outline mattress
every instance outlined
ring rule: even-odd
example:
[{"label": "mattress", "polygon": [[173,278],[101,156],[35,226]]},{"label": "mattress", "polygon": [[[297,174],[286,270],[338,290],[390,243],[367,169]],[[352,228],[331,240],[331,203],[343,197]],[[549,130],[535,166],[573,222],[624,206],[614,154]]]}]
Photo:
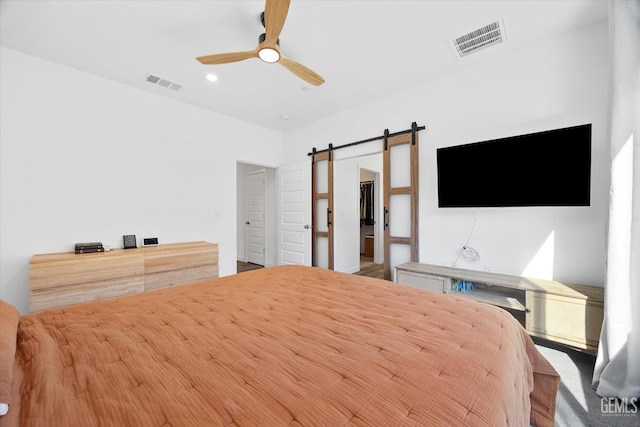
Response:
[{"label": "mattress", "polygon": [[279,266],[136,295],[67,307],[20,317],[8,303],[0,305],[2,350],[0,354],[0,400],[12,404],[7,414],[0,418],[0,426],[314,426],[504,426],[552,425],[559,376],[537,350],[528,335],[514,317],[502,309],[469,300],[381,280],[302,266]]}]

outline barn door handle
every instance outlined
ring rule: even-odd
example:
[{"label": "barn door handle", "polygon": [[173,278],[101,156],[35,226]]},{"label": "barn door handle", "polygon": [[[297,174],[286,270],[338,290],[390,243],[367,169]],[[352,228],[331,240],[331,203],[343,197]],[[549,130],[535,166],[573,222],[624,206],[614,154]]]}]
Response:
[{"label": "barn door handle", "polygon": [[384,225],[383,229],[386,230],[388,227],[388,212],[389,212],[387,208],[385,206],[384,211]]},{"label": "barn door handle", "polygon": [[328,227],[333,223],[330,220],[331,211],[328,207],[327,210],[327,227]]}]

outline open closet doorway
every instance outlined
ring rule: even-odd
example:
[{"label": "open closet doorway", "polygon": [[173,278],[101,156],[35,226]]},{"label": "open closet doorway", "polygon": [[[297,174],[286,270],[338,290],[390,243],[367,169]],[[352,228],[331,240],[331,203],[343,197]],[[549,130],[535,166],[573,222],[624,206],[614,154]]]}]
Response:
[{"label": "open closet doorway", "polygon": [[[348,273],[355,273],[364,275],[368,268],[377,268],[382,273],[382,264],[384,260],[383,199],[383,155],[380,151],[376,153],[365,153],[351,157],[336,160],[334,167],[335,182],[340,183],[334,188],[335,228],[335,270]],[[369,195],[368,201],[373,201],[369,207],[373,209],[367,221],[367,200],[362,200],[361,185],[363,181],[373,181],[372,185],[367,188],[372,191]],[[370,256],[362,258],[365,254],[365,245],[367,245]]]},{"label": "open closet doorway", "polygon": [[360,181],[359,184],[359,215],[360,237],[360,272],[370,271],[379,267],[381,273],[381,256],[379,248],[379,244],[381,236],[376,225],[379,220],[378,215],[380,203],[380,173],[372,170],[361,168],[359,170]]},{"label": "open closet doorway", "polygon": [[276,264],[276,217],[275,169],[263,166],[237,162],[237,198],[236,203],[237,223],[237,272],[240,272],[267,266],[272,266]]},{"label": "open closet doorway", "polygon": [[[418,132],[426,128],[413,121],[411,129],[391,133],[386,129],[384,135],[334,147],[329,143],[329,148],[319,151],[314,147],[312,151],[312,184],[313,194],[312,213],[314,233],[318,234],[318,219],[326,213],[326,223],[330,232],[323,231],[324,237],[328,236],[328,250],[321,251],[329,255],[328,269],[364,275],[360,270],[359,229],[359,198],[360,168],[371,170],[380,170],[381,194],[380,211],[377,222],[382,240],[381,256],[383,263],[383,278],[392,281],[395,266],[408,261],[419,262],[418,189],[419,166],[418,151]],[[313,182],[319,182],[318,177],[324,177],[329,184],[327,190],[321,191]],[[316,165],[320,161],[329,163],[323,176]],[[318,253],[318,244],[315,239],[312,243],[313,252]],[[376,164],[372,167],[366,161],[376,159]],[[315,200],[326,202],[324,206],[318,206]],[[374,261],[378,261],[377,251],[374,251]],[[317,266],[315,256],[313,265]]]}]

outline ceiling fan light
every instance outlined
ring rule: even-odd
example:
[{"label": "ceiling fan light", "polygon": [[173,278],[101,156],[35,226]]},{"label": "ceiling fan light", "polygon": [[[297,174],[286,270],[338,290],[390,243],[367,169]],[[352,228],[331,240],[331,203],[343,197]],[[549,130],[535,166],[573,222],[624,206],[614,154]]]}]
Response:
[{"label": "ceiling fan light", "polygon": [[278,51],[272,48],[262,48],[258,53],[259,58],[265,62],[270,63],[274,63],[279,61],[280,59],[280,55]]}]

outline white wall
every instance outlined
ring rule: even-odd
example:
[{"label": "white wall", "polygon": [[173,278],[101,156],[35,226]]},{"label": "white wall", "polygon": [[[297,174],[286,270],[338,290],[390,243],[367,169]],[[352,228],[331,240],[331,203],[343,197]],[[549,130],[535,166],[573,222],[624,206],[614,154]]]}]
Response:
[{"label": "white wall", "polygon": [[458,262],[459,267],[482,270],[486,264],[496,272],[534,276],[570,282],[602,286],[604,277],[605,219],[608,202],[607,144],[608,68],[608,32],[606,22],[601,22],[551,40],[542,40],[516,51],[509,51],[468,68],[357,108],[313,123],[285,134],[285,162],[300,161],[314,147],[324,149],[328,140],[335,146],[378,135],[387,127],[392,132],[409,128],[413,121],[428,128],[420,134],[420,261],[435,264],[454,261],[458,248],[465,243],[476,213],[476,209],[438,209],[437,204],[436,148],[588,123],[593,123],[592,146],[592,194],[590,207],[490,208],[481,210],[469,245],[480,252],[481,258],[477,263]]},{"label": "white wall", "polygon": [[[161,243],[201,240],[220,243],[220,275],[236,272],[236,161],[276,166],[282,163],[282,134],[44,60],[4,48],[0,52],[0,158],[0,298],[14,304],[23,313],[28,312],[28,262],[33,254],[73,250],[74,242],[100,241],[113,247],[122,247],[122,234],[134,234],[140,237],[157,236]],[[242,144],[233,143],[241,134]]]}]

